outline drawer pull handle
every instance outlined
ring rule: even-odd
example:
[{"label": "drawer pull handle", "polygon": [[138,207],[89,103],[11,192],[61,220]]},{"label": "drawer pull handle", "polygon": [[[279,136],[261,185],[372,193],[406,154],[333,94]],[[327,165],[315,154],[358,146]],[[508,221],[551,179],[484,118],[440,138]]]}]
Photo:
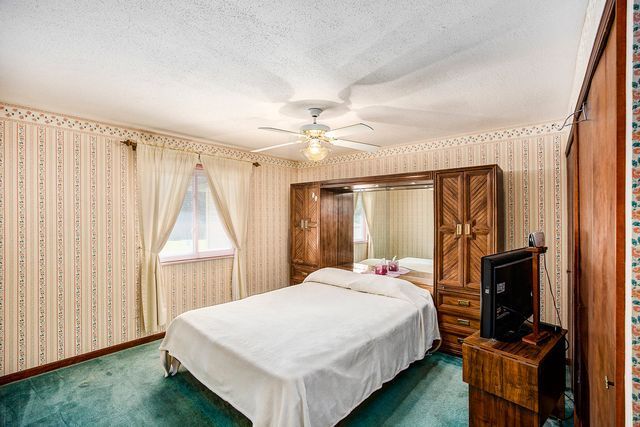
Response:
[{"label": "drawer pull handle", "polygon": [[465,319],[457,319],[457,323],[461,325],[468,326],[470,325],[470,321]]},{"label": "drawer pull handle", "polygon": [[457,339],[457,343],[460,344],[462,344],[464,341],[464,339],[459,337]]},{"label": "drawer pull handle", "polygon": [[303,271],[302,271],[299,273],[303,276],[307,276],[309,274],[307,273]]},{"label": "drawer pull handle", "polygon": [[470,301],[468,300],[460,300],[459,298],[458,303],[459,306],[469,307],[470,305]]}]

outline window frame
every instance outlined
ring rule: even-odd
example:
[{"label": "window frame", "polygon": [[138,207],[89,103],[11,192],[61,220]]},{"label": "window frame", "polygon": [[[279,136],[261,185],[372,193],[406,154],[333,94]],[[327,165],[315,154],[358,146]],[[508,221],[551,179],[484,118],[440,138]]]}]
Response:
[{"label": "window frame", "polygon": [[[368,237],[369,235],[368,230],[368,226],[364,212],[364,207],[362,207],[363,223],[364,227],[363,228],[363,235],[356,237],[355,233],[354,232],[353,240],[353,244],[359,244],[368,243]],[[357,206],[354,210],[354,215],[356,210]],[[363,203],[362,200],[361,203]]]},{"label": "window frame", "polygon": [[[235,247],[224,250],[218,250],[198,251],[199,224],[197,218],[198,210],[197,208],[198,204],[196,199],[198,192],[198,182],[197,175],[202,174],[208,179],[201,164],[197,164],[193,172],[191,179],[191,183],[193,187],[194,206],[192,215],[193,219],[193,227],[192,252],[188,254],[163,257],[160,257],[161,264],[173,264],[209,260],[214,259],[231,258],[235,256]],[[222,231],[226,233],[227,230]]]}]

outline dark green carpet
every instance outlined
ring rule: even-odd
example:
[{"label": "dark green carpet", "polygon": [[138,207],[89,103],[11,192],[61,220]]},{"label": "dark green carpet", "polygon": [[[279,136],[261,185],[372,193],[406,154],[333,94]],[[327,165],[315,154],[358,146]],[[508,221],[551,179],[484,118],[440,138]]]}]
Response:
[{"label": "dark green carpet", "polygon": [[[249,420],[202,385],[183,368],[174,378],[164,378],[158,351],[158,341],[0,387],[0,424],[4,426],[37,425],[206,425],[225,426],[250,425]],[[466,425],[468,417],[467,386],[461,380],[461,359],[438,353],[413,364],[363,403],[339,425],[344,426],[453,426]]]}]

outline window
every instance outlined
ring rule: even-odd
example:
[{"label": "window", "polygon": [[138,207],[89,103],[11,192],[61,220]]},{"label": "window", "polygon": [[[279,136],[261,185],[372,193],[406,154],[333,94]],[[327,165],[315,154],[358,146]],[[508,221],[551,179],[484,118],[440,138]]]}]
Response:
[{"label": "window", "polygon": [[358,196],[354,212],[354,228],[353,233],[354,239],[354,243],[362,243],[367,242],[367,236],[368,232],[367,227],[362,200],[362,198]]},{"label": "window", "polygon": [[162,262],[234,255],[233,246],[226,233],[224,225],[218,215],[216,204],[214,200],[204,171],[197,168],[185,195],[182,207],[170,236],[160,254],[160,258]]}]

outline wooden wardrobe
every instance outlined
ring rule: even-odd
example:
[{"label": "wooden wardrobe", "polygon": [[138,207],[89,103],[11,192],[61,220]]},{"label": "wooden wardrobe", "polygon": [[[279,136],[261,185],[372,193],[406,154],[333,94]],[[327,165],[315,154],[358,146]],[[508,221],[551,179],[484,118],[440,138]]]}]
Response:
[{"label": "wooden wardrobe", "polygon": [[496,165],[350,179],[296,184],[291,184],[291,269],[290,284],[301,283],[309,273],[323,267],[353,265],[353,194],[348,189],[355,185],[383,185],[387,183],[434,182],[434,211],[424,215],[434,215],[434,262],[433,297],[437,307],[443,350],[457,355],[461,355],[461,341],[479,329],[480,311],[480,257],[503,250],[502,170]]},{"label": "wooden wardrobe", "polygon": [[624,356],[625,350],[625,183],[626,69],[626,17],[627,9],[625,1],[607,1],[575,111],[574,122],[567,145],[566,154],[567,158],[569,229],[569,285],[572,299],[573,383],[575,402],[575,425],[611,426],[624,424],[625,376]]},{"label": "wooden wardrobe", "polygon": [[496,165],[435,172],[435,220],[436,234],[434,264],[436,300],[443,350],[460,355],[462,340],[479,329],[480,321],[481,258],[486,255],[503,251],[503,231],[502,170]]}]

